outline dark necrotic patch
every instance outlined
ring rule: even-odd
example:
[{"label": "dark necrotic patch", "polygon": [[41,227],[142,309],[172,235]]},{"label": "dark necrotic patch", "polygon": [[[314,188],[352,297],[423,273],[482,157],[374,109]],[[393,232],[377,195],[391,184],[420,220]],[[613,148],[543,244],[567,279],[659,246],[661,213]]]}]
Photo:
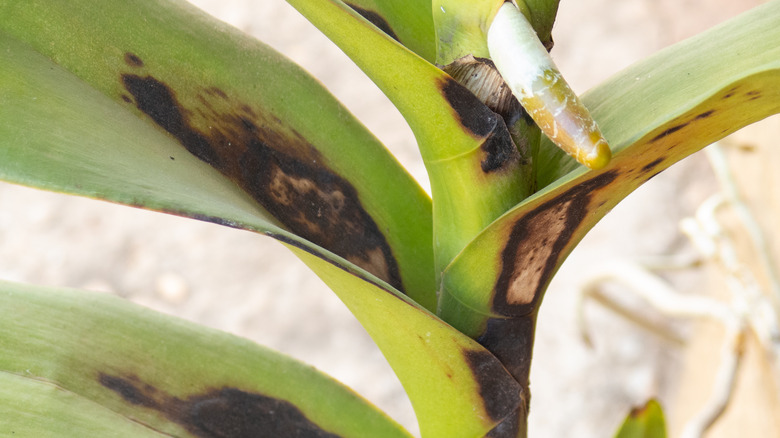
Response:
[{"label": "dark necrotic patch", "polygon": [[473,93],[453,79],[449,78],[442,82],[441,89],[444,96],[456,114],[460,123],[470,132],[477,137],[484,138],[481,148],[483,155],[480,164],[483,172],[495,172],[520,159],[520,153],[512,139],[509,130],[502,117],[494,112],[478,99]]},{"label": "dark necrotic patch", "polygon": [[474,135],[478,137],[485,137],[492,133],[496,127],[497,123],[498,115],[492,111],[484,104],[471,92],[452,78],[447,78],[441,82],[440,86],[443,95],[454,111],[462,125]]},{"label": "dark necrotic patch", "polygon": [[522,387],[510,375],[501,363],[493,355],[486,351],[469,350],[464,352],[465,358],[479,386],[479,394],[483,401],[486,413],[493,421],[500,421],[516,410],[523,402]]},{"label": "dark necrotic patch", "polygon": [[664,161],[664,160],[663,156],[662,158],[658,158],[642,167],[641,172],[642,173],[646,173],[652,171],[653,169]]},{"label": "dark necrotic patch", "polygon": [[527,417],[526,413],[527,411],[523,409],[517,409],[519,410],[506,418],[487,434],[484,438],[516,438],[519,434],[521,421],[524,423]]},{"label": "dark necrotic patch", "polygon": [[[198,97],[202,105],[191,112],[182,107],[174,93],[167,85],[153,77],[124,74],[121,78],[125,88],[134,97],[136,106],[157,124],[177,139],[192,154],[219,170],[245,190],[267,211],[294,233],[344,258],[377,276],[402,292],[403,286],[400,271],[389,244],[377,225],[361,204],[357,192],[349,182],[325,166],[319,152],[296,132],[280,125],[278,121],[261,119],[243,103],[230,101],[228,94],[216,87],[208,88]],[[200,117],[208,122],[208,135],[193,127],[190,117]]]},{"label": "dark necrotic patch", "polygon": [[665,130],[651,139],[651,143],[661,139],[667,136],[684,128],[688,124],[687,122],[679,125],[674,126]]},{"label": "dark necrotic patch", "polygon": [[400,41],[399,39],[386,20],[377,12],[362,8],[348,2],[345,2],[347,6],[348,6],[368,21],[374,25],[396,41]]},{"label": "dark necrotic patch", "polygon": [[483,158],[481,162],[481,169],[487,173],[499,170],[503,168],[509,163],[519,160],[519,153],[503,120],[499,119],[496,130],[484,141],[481,147],[483,154]]},{"label": "dark necrotic patch", "polygon": [[126,64],[132,67],[142,67],[144,66],[144,62],[136,55],[132,53],[128,52],[124,54],[124,59]]},{"label": "dark necrotic patch", "polygon": [[102,373],[100,373],[98,379],[99,383],[103,386],[119,394],[123,399],[131,404],[154,408],[157,404],[154,396],[156,391],[152,388],[140,383],[137,378],[122,378]]},{"label": "dark necrotic patch", "polygon": [[98,379],[101,385],[115,392],[128,402],[158,411],[168,419],[182,426],[195,436],[203,438],[337,438],[338,435],[323,430],[310,420],[305,415],[296,405],[288,401],[230,387],[226,387],[191,396],[185,399],[178,398],[145,383],[136,377],[119,377],[101,373]]},{"label": "dark necrotic patch", "polygon": [[696,116],[695,119],[698,120],[706,118],[710,116],[715,112],[714,108],[713,110],[709,110],[702,113]]},{"label": "dark necrotic patch", "polygon": [[291,402],[253,393],[246,392],[233,388],[224,388],[202,395],[188,398],[185,402],[186,422],[187,428],[197,436],[213,438],[257,438],[261,437],[334,438],[339,436],[326,432],[311,421]]},{"label": "dark necrotic patch", "polygon": [[[588,213],[588,205],[593,191],[608,184],[616,179],[619,174],[615,169],[604,173],[572,188],[532,210],[517,220],[512,228],[506,245],[501,254],[501,270],[494,288],[493,309],[497,314],[509,316],[520,316],[530,314],[535,311],[542,294],[554,271],[561,253],[566,247],[580,224]],[[532,284],[518,284],[517,278],[525,278],[524,274],[529,271],[535,273],[527,277],[535,280]],[[532,298],[526,301],[510,298],[517,295]],[[511,288],[529,288],[519,294]]]},{"label": "dark necrotic patch", "polygon": [[122,76],[125,88],[134,97],[138,109],[146,114],[157,124],[180,141],[188,151],[200,159],[219,169],[220,165],[220,159],[206,137],[190,127],[183,112],[172,92],[165,84],[152,77],[144,77],[128,74]]},{"label": "dark necrotic patch", "polygon": [[[357,202],[358,196],[355,190],[346,180],[324,168],[300,161],[258,140],[253,140],[240,160],[241,179],[246,182],[246,190],[265,207],[271,214],[304,238],[325,247],[377,275],[395,287],[400,287],[401,281],[395,261],[383,236],[376,224]],[[375,272],[379,268],[384,272]],[[378,264],[374,261],[385,261]]]}]

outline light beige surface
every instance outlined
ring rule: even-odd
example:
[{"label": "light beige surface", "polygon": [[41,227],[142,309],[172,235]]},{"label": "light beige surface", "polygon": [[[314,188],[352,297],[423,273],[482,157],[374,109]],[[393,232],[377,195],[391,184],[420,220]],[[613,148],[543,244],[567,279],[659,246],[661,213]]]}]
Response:
[{"label": "light beige surface", "polygon": [[[353,387],[416,433],[415,418],[397,380],[369,338],[337,299],[304,266],[271,239],[213,225],[97,202],[4,185],[0,186],[0,277],[12,280],[104,290],[169,313],[238,334],[306,361]],[[574,324],[574,304],[579,281],[593,264],[612,259],[690,250],[677,232],[677,219],[691,212],[712,189],[713,180],[703,159],[694,157],[652,180],[613,211],[574,253],[552,285],[541,313],[532,376],[533,403],[530,426],[533,437],[609,437],[631,405],[658,394],[671,404],[674,386],[678,381],[682,354],[596,307],[588,307],[588,318],[596,347],[589,351],[579,340]],[[756,1],[584,0],[563,2],[555,32],[554,58],[576,92],[582,92],[634,61],[750,7]],[[196,4],[277,48],[316,76],[392,149],[424,186],[424,172],[409,129],[381,93],[340,52],[281,0],[192,0]],[[704,284],[700,275],[693,273],[674,277],[680,288],[689,292]]]}]

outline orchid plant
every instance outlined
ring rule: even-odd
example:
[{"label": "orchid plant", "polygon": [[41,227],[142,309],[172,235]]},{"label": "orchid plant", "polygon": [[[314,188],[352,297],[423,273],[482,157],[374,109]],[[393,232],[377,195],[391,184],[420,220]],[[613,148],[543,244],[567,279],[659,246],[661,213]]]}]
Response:
[{"label": "orchid plant", "polygon": [[[139,0],[131,2],[0,0],[0,180],[160,211],[263,234],[282,242],[332,288],[370,334],[403,384],[417,416],[422,437],[525,437],[530,398],[529,381],[536,317],[548,284],[567,255],[601,218],[635,188],[684,157],[745,126],[780,111],[780,1],[775,0],[630,67],[578,98],[548,56],[558,0],[433,0],[287,0],[360,66],[401,112],[414,133],[431,182],[430,198],[381,143],[313,78],[279,53],[179,0]],[[354,437],[409,437],[406,430],[348,388],[305,365],[241,339],[175,319],[102,294],[2,282],[0,294],[0,432],[9,436]],[[654,402],[631,412],[618,437],[665,437],[661,407]]]}]

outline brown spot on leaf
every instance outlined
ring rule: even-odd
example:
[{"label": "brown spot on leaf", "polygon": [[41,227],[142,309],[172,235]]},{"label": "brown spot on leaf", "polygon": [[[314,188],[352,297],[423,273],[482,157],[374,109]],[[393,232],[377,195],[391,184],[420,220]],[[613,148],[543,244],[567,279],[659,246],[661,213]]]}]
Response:
[{"label": "brown spot on leaf", "polygon": [[716,111],[713,109],[704,112],[696,116],[695,119],[698,120],[706,118],[712,115]]},{"label": "brown spot on leaf", "polygon": [[522,387],[526,392],[526,400],[530,397],[528,393],[529,381],[529,375],[532,357],[536,319],[535,314],[506,318],[492,318],[488,319],[485,331],[476,340],[499,359],[506,369]]},{"label": "brown spot on leaf", "polygon": [[462,125],[475,136],[483,138],[488,136],[495,128],[497,115],[485,105],[471,92],[465,87],[453,79],[447,78],[441,82],[440,86],[444,97],[450,105]]},{"label": "brown spot on leaf", "polygon": [[132,53],[128,52],[124,54],[124,60],[126,64],[132,67],[142,67],[144,66],[144,62],[136,55]]},{"label": "brown spot on leaf", "polygon": [[525,422],[527,417],[525,409],[520,409],[506,418],[487,434],[486,433],[485,438],[516,438],[519,434],[521,421]]},{"label": "brown spot on leaf", "polygon": [[141,382],[134,376],[126,378],[121,378],[101,373],[99,376],[99,383],[103,386],[119,394],[123,399],[132,404],[148,407],[154,407],[157,403],[155,399],[156,393],[156,389]]},{"label": "brown spot on leaf", "polygon": [[502,420],[524,403],[522,388],[510,375],[497,358],[488,352],[481,350],[470,350],[464,352],[465,358],[479,387],[479,393],[483,401],[486,413],[494,421]]},{"label": "brown spot on leaf", "polygon": [[540,298],[556,267],[561,253],[567,246],[579,225],[589,212],[588,208],[593,191],[610,183],[618,176],[618,171],[611,170],[572,188],[535,208],[518,219],[513,226],[501,256],[501,270],[494,289],[493,308],[497,314],[509,316],[529,314],[535,310]]},{"label": "brown spot on leaf", "polygon": [[148,115],[153,121],[180,141],[188,151],[200,159],[217,168],[221,168],[220,158],[210,144],[209,139],[191,127],[171,91],[165,84],[149,76],[143,77],[135,75],[127,74],[122,77],[125,88],[134,97],[138,109]]},{"label": "brown spot on leaf", "polygon": [[653,169],[664,161],[663,157],[656,159],[642,167],[641,172],[642,174],[652,171]]},{"label": "brown spot on leaf", "polygon": [[659,140],[667,136],[684,128],[688,124],[687,122],[672,127],[665,130],[651,139],[650,141],[651,143]]},{"label": "brown spot on leaf", "polygon": [[350,183],[327,166],[325,158],[297,132],[272,116],[261,116],[247,104],[230,98],[224,90],[216,87],[207,87],[192,99],[200,103],[191,108],[185,108],[168,85],[154,77],[123,73],[122,84],[135,99],[135,105],[158,125],[178,140],[189,152],[218,170],[250,194],[263,208],[292,232],[344,258],[377,276],[403,292],[401,275],[389,244],[376,223],[361,204],[358,193]]},{"label": "brown spot on leaf", "polygon": [[304,413],[292,402],[230,387],[225,387],[189,396],[183,400],[141,381],[137,376],[123,377],[100,373],[98,380],[100,384],[116,393],[130,404],[156,410],[169,420],[180,425],[197,437],[206,438],[258,438],[262,437],[295,438],[337,438],[338,436],[322,429],[306,417]]},{"label": "brown spot on leaf", "polygon": [[518,101],[491,60],[467,55],[456,60],[441,69],[472,93],[492,111],[500,115],[504,119],[506,126],[511,127],[521,117],[527,114]]},{"label": "brown spot on leaf", "polygon": [[491,110],[466,88],[453,79],[448,78],[441,83],[441,89],[445,98],[452,108],[462,126],[474,136],[484,139],[481,148],[483,154],[480,164],[483,171],[487,173],[496,171],[506,168],[510,164],[520,160],[520,154],[512,139],[507,126],[501,116]]},{"label": "brown spot on leaf", "polygon": [[387,21],[377,12],[362,8],[348,2],[344,3],[351,8],[360,15],[375,26],[381,30],[396,41],[400,41],[399,39],[392,29]]},{"label": "brown spot on leaf", "polygon": [[519,153],[503,120],[498,119],[498,126],[481,145],[481,149],[483,153],[483,158],[481,161],[481,169],[487,173],[506,168],[507,164],[511,163],[519,159]]}]

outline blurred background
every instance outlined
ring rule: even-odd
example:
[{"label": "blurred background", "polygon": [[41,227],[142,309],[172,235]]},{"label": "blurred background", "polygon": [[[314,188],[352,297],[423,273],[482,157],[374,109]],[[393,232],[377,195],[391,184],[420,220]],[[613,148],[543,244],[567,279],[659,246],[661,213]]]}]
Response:
[{"label": "blurred background", "polygon": [[[272,239],[214,225],[116,205],[1,184],[0,195],[0,277],[15,281],[90,289],[112,293],[157,310],[243,336],[308,363],[348,384],[418,435],[414,414],[402,388],[372,341],[336,297],[294,257]],[[631,261],[656,256],[694,257],[696,252],[679,230],[679,220],[692,214],[707,197],[719,190],[707,159],[698,153],[653,179],[610,213],[568,260],[549,289],[540,316],[531,378],[533,399],[530,422],[531,437],[610,437],[631,407],[657,396],[665,406],[672,436],[677,436],[686,420],[698,410],[709,395],[721,348],[722,332],[716,324],[693,324],[650,315],[690,339],[686,347],[665,341],[593,303],[586,303],[584,312],[593,346],[583,343],[576,318],[581,287],[592,271],[614,260]],[[632,63],[755,6],[761,1],[689,0],[563,0],[554,32],[553,56],[574,89],[580,94]],[[412,134],[392,105],[355,65],[283,0],[191,0],[195,5],[253,35],[288,56],[314,75],[384,142],[425,188],[428,182]],[[780,181],[770,167],[780,159],[772,148],[780,129],[777,116],[738,133],[726,142],[729,156],[749,204],[771,237],[778,221]],[[748,343],[745,362],[737,382],[737,399],[710,436],[780,436],[777,391],[768,390],[766,368],[756,345]],[[664,275],[683,294],[719,294],[724,280],[716,270],[705,266]],[[643,309],[642,302],[628,300]]]}]

